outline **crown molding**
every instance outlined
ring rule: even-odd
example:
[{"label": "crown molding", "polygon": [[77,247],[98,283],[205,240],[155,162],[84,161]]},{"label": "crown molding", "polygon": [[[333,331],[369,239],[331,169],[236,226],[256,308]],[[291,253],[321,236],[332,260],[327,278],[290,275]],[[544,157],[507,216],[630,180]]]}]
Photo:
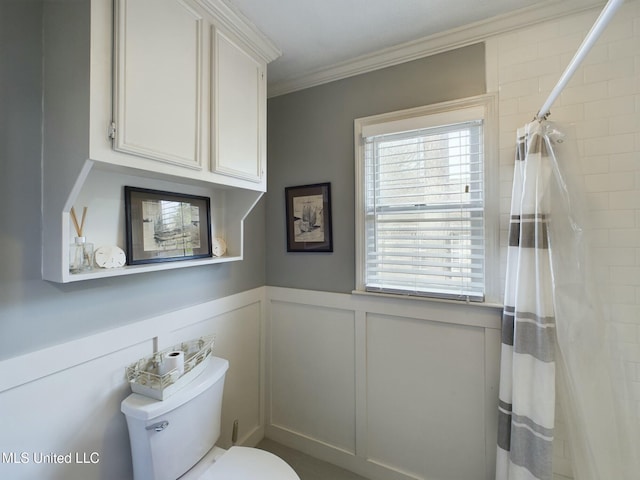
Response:
[{"label": "crown molding", "polygon": [[223,26],[246,43],[262,58],[268,63],[274,60],[283,54],[274,43],[265,35],[244,15],[238,10],[223,0],[200,0],[200,4]]},{"label": "crown molding", "polygon": [[565,0],[560,2],[552,1],[491,18],[401,44],[321,69],[313,71],[295,78],[274,83],[268,86],[268,97],[274,97],[399,64],[480,42],[490,37],[562,17],[577,14],[606,4],[601,0]]}]

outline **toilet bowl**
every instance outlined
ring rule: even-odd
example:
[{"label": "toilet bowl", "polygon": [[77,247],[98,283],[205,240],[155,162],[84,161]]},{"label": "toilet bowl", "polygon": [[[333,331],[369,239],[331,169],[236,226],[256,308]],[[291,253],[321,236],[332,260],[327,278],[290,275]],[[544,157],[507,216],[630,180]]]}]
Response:
[{"label": "toilet bowl", "polygon": [[220,452],[212,452],[193,468],[180,478],[180,480],[249,480],[253,479],[260,480],[299,480],[299,478],[288,464],[278,457],[268,452],[255,448],[235,446],[225,451],[219,448]]},{"label": "toilet bowl", "polygon": [[268,452],[248,447],[234,446],[225,450],[214,445],[219,440],[224,379],[229,365],[227,360],[217,357],[211,357],[207,366],[194,380],[170,397],[161,401],[135,393],[122,400],[121,409],[126,417],[131,446],[134,480],[300,480],[291,467],[280,458]]}]

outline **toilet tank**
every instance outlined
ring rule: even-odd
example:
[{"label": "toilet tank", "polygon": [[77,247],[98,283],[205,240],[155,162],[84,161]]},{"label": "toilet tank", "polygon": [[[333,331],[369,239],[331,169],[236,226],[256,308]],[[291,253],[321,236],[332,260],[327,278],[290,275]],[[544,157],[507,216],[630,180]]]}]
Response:
[{"label": "toilet tank", "polygon": [[229,364],[226,359],[210,357],[208,366],[192,381],[171,396],[162,401],[134,393],[122,401],[121,408],[126,417],[131,445],[134,479],[139,480],[175,480],[197,463],[214,445],[219,438],[224,380]]}]

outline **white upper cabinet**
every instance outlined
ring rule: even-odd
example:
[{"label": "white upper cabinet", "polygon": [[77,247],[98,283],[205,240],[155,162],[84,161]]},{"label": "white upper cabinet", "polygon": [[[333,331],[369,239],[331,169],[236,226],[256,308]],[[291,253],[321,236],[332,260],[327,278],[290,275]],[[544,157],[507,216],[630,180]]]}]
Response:
[{"label": "white upper cabinet", "polygon": [[214,107],[215,115],[213,123],[214,139],[212,170],[217,173],[233,176],[255,182],[261,182],[265,175],[265,64],[251,55],[224,33],[216,31],[213,37],[215,51],[212,72],[214,79]]},{"label": "white upper cabinet", "polygon": [[98,159],[120,165],[184,176],[214,183],[266,191],[266,72],[267,58],[247,38],[245,30],[230,22],[224,3],[211,0],[115,0],[114,5],[113,121],[109,134],[113,139],[113,150],[126,156],[105,155]]},{"label": "white upper cabinet", "polygon": [[206,81],[204,64],[205,53],[203,49],[206,24],[203,14],[192,5],[176,0],[118,0],[115,4],[114,121],[114,148],[118,151],[197,169],[203,166],[203,122],[209,105],[202,86]]}]

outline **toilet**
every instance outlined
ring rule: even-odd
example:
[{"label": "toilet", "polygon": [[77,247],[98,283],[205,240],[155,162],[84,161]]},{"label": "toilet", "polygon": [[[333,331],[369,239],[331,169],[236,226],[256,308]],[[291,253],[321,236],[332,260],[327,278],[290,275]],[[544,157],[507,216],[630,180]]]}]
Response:
[{"label": "toilet", "polygon": [[211,356],[204,370],[193,380],[171,396],[161,401],[134,392],[122,401],[121,410],[126,417],[130,440],[135,480],[301,480],[286,462],[271,453],[254,448],[233,446],[227,450],[214,446],[220,435],[222,399],[225,376],[229,366],[226,359]]}]

